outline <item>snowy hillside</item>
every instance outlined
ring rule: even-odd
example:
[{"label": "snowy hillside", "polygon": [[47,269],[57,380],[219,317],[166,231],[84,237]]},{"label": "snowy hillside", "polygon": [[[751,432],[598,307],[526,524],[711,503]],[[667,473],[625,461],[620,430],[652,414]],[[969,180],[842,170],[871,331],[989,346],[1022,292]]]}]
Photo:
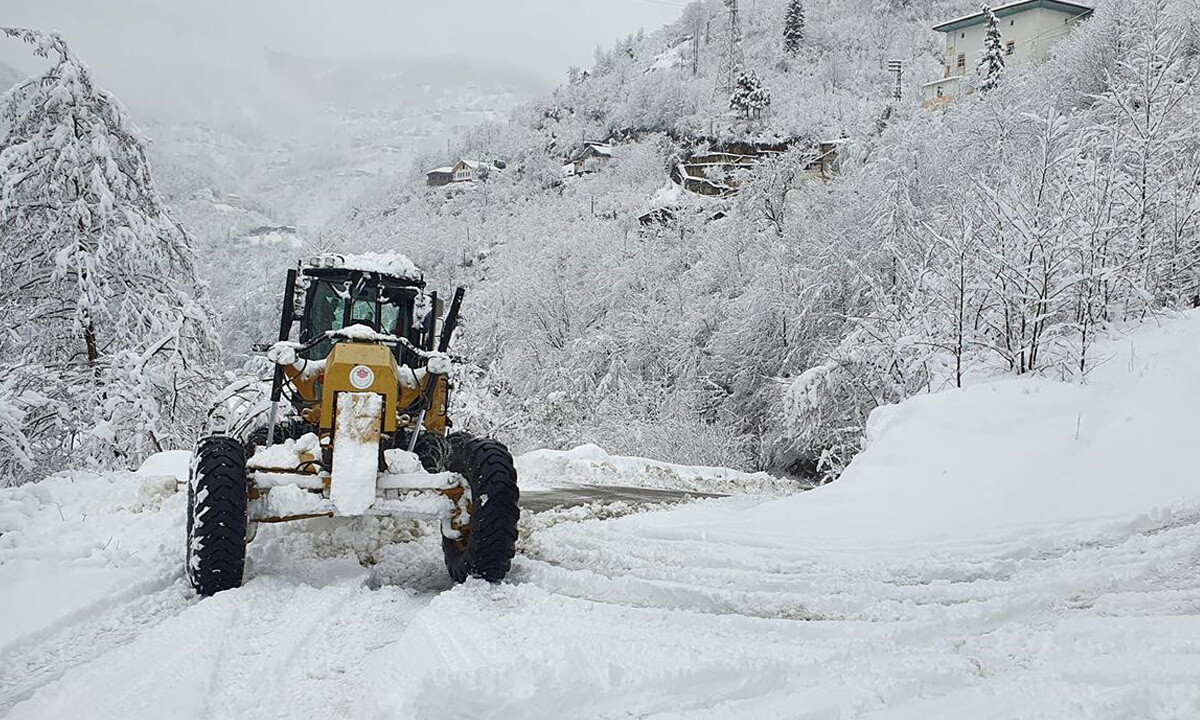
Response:
[{"label": "snowy hillside", "polygon": [[246,586],[198,602],[181,575],[183,499],[170,480],[124,475],[65,475],[0,492],[0,657],[0,712],[11,718],[94,717],[200,717],[216,710],[237,717],[544,718],[573,717],[738,718],[1187,718],[1199,709],[1200,492],[1190,450],[1198,433],[1200,311],[1107,337],[1096,345],[1100,361],[1084,386],[1011,378],[882,408],[871,417],[870,445],[837,483],[778,501],[736,496],[607,520],[551,513],[528,516],[510,585],[449,585],[436,547],[418,526],[383,525],[381,536],[319,521],[260,530]]},{"label": "snowy hillside", "polygon": [[[1149,314],[1192,307],[1200,296],[1195,136],[1200,132],[1194,4],[1190,0],[1100,1],[1093,16],[1062,37],[1045,62],[1009,72],[1001,84],[934,109],[924,107],[919,85],[941,76],[945,38],[931,27],[978,8],[970,2],[907,3],[860,0],[808,4],[804,38],[793,55],[783,45],[784,0],[740,3],[744,63],[771,91],[771,107],[752,118],[735,111],[719,83],[728,7],[715,0],[691,4],[678,21],[655,32],[624,37],[560,88],[522,107],[509,125],[475,127],[452,150],[423,158],[421,170],[460,156],[504,162],[486,181],[428,188],[419,172],[353,203],[327,228],[335,249],[404,250],[435,276],[471,285],[461,340],[476,362],[493,423],[465,425],[496,433],[519,451],[593,443],[619,453],[832,481],[861,448],[866,418],[876,406],[1004,375],[1083,376],[1091,369],[1091,343],[1103,330]],[[680,169],[693,161],[760,148],[762,159],[727,168],[715,161],[720,197],[683,190]],[[562,169],[590,141],[608,140],[606,159],[582,175]],[[813,171],[814,151],[836,149],[835,168]],[[896,101],[890,59],[904,63],[903,97]]]}]

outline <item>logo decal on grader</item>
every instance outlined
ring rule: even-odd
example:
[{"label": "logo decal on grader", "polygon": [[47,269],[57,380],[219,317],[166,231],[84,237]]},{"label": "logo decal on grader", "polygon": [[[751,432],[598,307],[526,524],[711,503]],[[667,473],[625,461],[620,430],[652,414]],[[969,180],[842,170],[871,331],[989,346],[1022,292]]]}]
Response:
[{"label": "logo decal on grader", "polygon": [[374,372],[368,366],[360,365],[353,368],[350,374],[350,383],[354,388],[362,390],[368,388],[374,384],[375,376]]}]

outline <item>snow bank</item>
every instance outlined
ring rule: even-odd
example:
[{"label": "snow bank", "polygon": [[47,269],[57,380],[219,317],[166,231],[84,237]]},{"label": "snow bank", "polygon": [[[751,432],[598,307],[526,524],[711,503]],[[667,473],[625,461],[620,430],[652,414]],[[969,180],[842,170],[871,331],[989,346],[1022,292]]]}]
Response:
[{"label": "snow bank", "polygon": [[190,463],[194,453],[188,450],[171,450],[152,454],[139,467],[135,474],[142,477],[168,477],[173,478],[180,482],[185,482],[189,479]]},{"label": "snow bank", "polygon": [[795,483],[762,473],[748,473],[726,468],[676,465],[646,458],[611,455],[594,444],[586,444],[567,451],[539,450],[526,453],[515,458],[520,487],[524,490],[539,490],[586,485],[600,485],[679,490],[716,493],[788,494],[797,490]]},{"label": "snow bank", "polygon": [[[1193,446],[1200,433],[1200,314],[1193,313],[1106,343],[1103,362],[1084,387],[1017,378],[912,400],[871,417],[870,445],[838,482],[801,495],[763,503],[747,497],[701,501],[672,510],[543,527],[524,538],[511,586],[470,585],[439,596],[408,625],[401,641],[371,656],[378,693],[360,700],[361,715],[376,717],[558,717],[565,706],[581,717],[742,718],[756,717],[1008,720],[1012,718],[1186,718],[1200,710],[1200,485],[1195,479]],[[391,683],[384,670],[402,665],[405,672]]]},{"label": "snow bank", "polygon": [[[64,621],[85,617],[117,599],[166,587],[180,573],[183,543],[178,522],[171,515],[182,516],[184,493],[177,493],[177,481],[173,474],[151,467],[152,472],[109,476],[86,473],[58,475],[34,484],[0,490],[0,619],[0,666],[11,669],[5,660],[13,646],[36,640]],[[136,519],[143,523],[144,532],[130,534],[128,528]],[[170,538],[179,542],[171,548],[162,543]]]},{"label": "snow bank", "polygon": [[915,399],[874,411],[867,426],[868,447],[836,483],[724,520],[707,530],[779,546],[836,549],[851,543],[857,552],[871,547],[873,556],[911,553],[914,547],[934,548],[981,542],[1025,546],[1030,553],[1073,542],[1119,524],[1156,526],[1172,515],[1200,511],[1200,485],[1189,449],[1200,435],[1200,374],[1194,370],[1200,355],[1200,314],[1194,313],[1099,345],[1096,356],[1102,360],[1081,386],[1036,379],[1006,379]]}]

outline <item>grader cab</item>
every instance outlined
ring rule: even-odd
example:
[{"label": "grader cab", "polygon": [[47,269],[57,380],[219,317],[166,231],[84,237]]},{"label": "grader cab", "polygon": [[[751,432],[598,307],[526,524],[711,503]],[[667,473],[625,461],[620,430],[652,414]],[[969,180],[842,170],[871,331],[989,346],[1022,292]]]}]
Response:
[{"label": "grader cab", "polygon": [[422,275],[404,256],[325,256],[288,271],[278,342],[260,347],[274,366],[271,381],[248,377],[227,387],[209,413],[208,430],[197,446],[189,481],[187,575],[197,591],[205,596],[241,585],[247,547],[258,524],[326,517],[382,515],[422,518],[439,522],[447,571],[458,582],[474,575],[496,583],[508,573],[515,550],[518,491],[511,455],[500,442],[455,431],[448,415],[454,359],[448,352],[464,293],[459,287],[447,311],[435,292],[426,292]]}]

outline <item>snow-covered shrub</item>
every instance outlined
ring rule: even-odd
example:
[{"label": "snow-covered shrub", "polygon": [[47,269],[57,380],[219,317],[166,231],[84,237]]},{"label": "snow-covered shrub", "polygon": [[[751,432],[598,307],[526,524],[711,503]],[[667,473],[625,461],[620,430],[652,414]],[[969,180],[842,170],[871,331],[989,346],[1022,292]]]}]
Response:
[{"label": "snow-covered shrub", "polygon": [[27,415],[25,410],[14,396],[13,379],[5,372],[6,378],[0,382],[0,486],[19,483],[20,473],[32,469],[33,463],[32,451],[29,440],[26,436],[24,423]]}]

